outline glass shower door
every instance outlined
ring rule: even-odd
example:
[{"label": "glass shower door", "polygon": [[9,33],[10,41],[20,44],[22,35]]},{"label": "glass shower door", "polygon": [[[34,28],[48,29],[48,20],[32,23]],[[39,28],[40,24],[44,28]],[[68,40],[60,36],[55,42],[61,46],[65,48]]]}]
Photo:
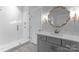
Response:
[{"label": "glass shower door", "polygon": [[[0,6],[0,50],[5,48],[7,45],[11,45],[11,43],[13,44],[12,42],[16,42],[18,39],[17,39],[17,19],[19,18],[17,16],[18,15],[18,12],[17,13],[14,12],[17,10],[17,7],[15,7],[16,9],[15,11],[13,9],[11,10],[11,8],[6,6],[6,7],[5,6]],[[6,49],[8,49],[6,48]],[[13,10],[13,11],[12,10]],[[12,12],[12,13],[11,12]],[[15,15],[16,14],[16,15]]]}]

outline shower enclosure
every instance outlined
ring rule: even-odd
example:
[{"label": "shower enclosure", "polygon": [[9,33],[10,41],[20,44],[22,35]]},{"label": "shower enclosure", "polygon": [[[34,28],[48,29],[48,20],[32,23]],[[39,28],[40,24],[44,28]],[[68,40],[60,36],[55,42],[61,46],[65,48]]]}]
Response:
[{"label": "shower enclosure", "polygon": [[28,30],[29,32],[28,28],[30,27],[26,27],[28,24],[28,19],[30,18],[27,18],[28,14],[28,7],[18,6],[10,6],[12,7],[8,6],[0,6],[0,51],[4,51],[14,47],[25,42],[29,40],[28,35],[29,35]]}]

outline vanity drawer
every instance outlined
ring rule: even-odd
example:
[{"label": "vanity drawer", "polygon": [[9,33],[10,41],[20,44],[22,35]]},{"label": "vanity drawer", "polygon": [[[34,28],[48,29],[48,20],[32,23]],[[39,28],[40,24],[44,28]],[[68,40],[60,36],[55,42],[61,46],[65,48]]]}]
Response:
[{"label": "vanity drawer", "polygon": [[[57,45],[55,44],[48,43],[46,44],[50,46],[49,47],[48,51],[55,52],[76,52],[74,50],[66,48],[66,47],[59,46],[57,43]],[[50,50],[49,51],[49,49],[50,49]]]},{"label": "vanity drawer", "polygon": [[42,35],[38,35],[37,38],[39,40],[46,40],[46,36]]},{"label": "vanity drawer", "polygon": [[79,51],[79,42],[72,41],[68,40],[62,40],[62,46],[66,47],[70,49]]},{"label": "vanity drawer", "polygon": [[47,42],[56,44],[61,45],[61,39],[53,37],[47,37]]},{"label": "vanity drawer", "polygon": [[62,40],[62,46],[66,47],[70,47],[71,45],[71,41],[67,40]]}]

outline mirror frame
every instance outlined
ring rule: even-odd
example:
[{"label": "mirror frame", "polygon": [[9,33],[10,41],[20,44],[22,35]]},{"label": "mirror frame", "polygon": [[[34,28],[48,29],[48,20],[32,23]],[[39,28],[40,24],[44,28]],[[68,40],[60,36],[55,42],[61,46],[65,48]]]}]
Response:
[{"label": "mirror frame", "polygon": [[[55,7],[51,10],[49,11],[48,18],[48,22],[52,27],[56,28],[60,28],[67,24],[69,22],[70,18],[70,13],[69,9],[68,11],[66,7],[62,6],[57,6]],[[66,23],[65,21],[64,23],[60,25],[56,25],[51,23],[51,20],[49,20],[49,17],[53,11],[57,9],[57,8],[61,8],[65,10],[65,11],[69,13],[69,16],[67,20],[66,19]]]}]

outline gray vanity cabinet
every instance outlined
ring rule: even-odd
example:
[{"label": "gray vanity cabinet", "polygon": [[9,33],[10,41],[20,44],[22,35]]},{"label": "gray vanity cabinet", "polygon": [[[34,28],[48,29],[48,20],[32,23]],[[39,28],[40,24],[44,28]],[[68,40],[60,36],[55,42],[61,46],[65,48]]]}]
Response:
[{"label": "gray vanity cabinet", "polygon": [[[51,37],[47,36],[47,44],[52,48],[48,48],[51,49],[52,53],[53,51],[56,52],[72,52],[73,50],[67,48],[62,46],[62,39],[60,38]],[[63,43],[64,43],[64,42],[63,41]]]},{"label": "gray vanity cabinet", "polygon": [[41,35],[39,35],[37,36],[38,46],[38,52],[74,52],[79,51],[79,42],[72,41],[70,40],[64,39],[53,37]]},{"label": "gray vanity cabinet", "polygon": [[37,40],[38,38],[38,52],[57,52],[59,47],[61,46],[61,40],[54,38],[42,35],[38,35]]},{"label": "gray vanity cabinet", "polygon": [[51,52],[50,46],[48,45],[47,44],[47,37],[43,35],[38,35],[37,40],[38,38],[37,42],[38,40],[38,46],[37,44],[38,48],[38,52]]},{"label": "gray vanity cabinet", "polygon": [[47,42],[52,43],[58,45],[62,46],[61,45],[61,39],[53,37],[51,37],[47,36]]},{"label": "gray vanity cabinet", "polygon": [[79,42],[77,42],[69,40],[62,40],[62,46],[67,48],[71,50],[78,51],[79,51]]},{"label": "gray vanity cabinet", "polygon": [[57,48],[61,48],[61,39],[53,37],[51,37],[47,36],[47,45],[50,46],[49,50],[50,48],[52,53],[52,51],[56,52],[60,49]]}]

